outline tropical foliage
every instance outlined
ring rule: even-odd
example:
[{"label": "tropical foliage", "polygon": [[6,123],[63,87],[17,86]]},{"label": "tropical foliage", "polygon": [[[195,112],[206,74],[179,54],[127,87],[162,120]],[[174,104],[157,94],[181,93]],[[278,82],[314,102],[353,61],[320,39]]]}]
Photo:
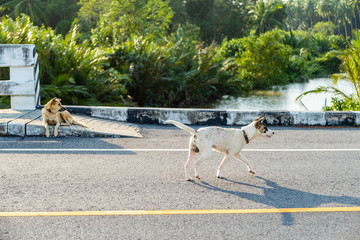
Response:
[{"label": "tropical foliage", "polygon": [[221,52],[224,57],[231,57],[235,58],[240,67],[239,76],[254,88],[266,88],[270,86],[294,82],[305,81],[312,77],[327,76],[339,71],[340,60],[336,56],[330,53],[334,50],[332,45],[340,42],[341,38],[336,36],[326,37],[316,33],[307,33],[302,31],[288,32],[281,30],[273,30],[259,36],[251,36],[239,39],[233,39],[229,41],[223,41],[222,45]]},{"label": "tropical foliage", "polygon": [[[247,36],[251,30],[260,33],[277,28],[288,30],[305,30],[310,31],[320,22],[331,22],[336,29],[336,33],[346,36],[351,35],[353,30],[359,28],[360,18],[360,0],[354,0],[262,0],[189,0],[145,1],[113,0],[64,0],[60,1],[52,0],[0,0],[0,5],[3,9],[3,14],[10,16],[14,19],[22,13],[29,15],[32,22],[39,26],[43,25],[51,27],[59,33],[66,34],[75,18],[79,18],[82,33],[89,38],[92,29],[96,28],[103,17],[115,4],[120,6],[131,19],[131,14],[140,10],[139,14],[135,13],[139,21],[144,21],[141,9],[150,2],[155,4],[150,6],[159,9],[162,4],[165,8],[170,7],[173,14],[170,25],[170,31],[175,32],[179,24],[183,25],[190,24],[195,25],[200,28],[201,40],[209,44],[213,41],[221,42],[225,37],[229,39]],[[158,22],[162,19],[150,19],[146,21],[153,20]]]},{"label": "tropical foliage", "polygon": [[259,2],[255,2],[247,7],[250,9],[249,13],[251,17],[252,22],[255,28],[255,35],[262,34],[277,27],[282,29],[284,19],[286,18],[286,14],[285,9],[286,5],[283,4],[281,0],[275,1],[268,1],[260,0]]},{"label": "tropical foliage", "polygon": [[114,0],[111,5],[109,12],[103,15],[100,19],[97,28],[92,31],[92,42],[98,46],[110,47],[117,44],[117,43],[126,41],[128,37],[133,34],[143,36],[150,35],[148,34],[154,35],[158,38],[162,38],[164,32],[168,29],[173,13],[167,2],[160,0],[150,0],[146,1],[142,0]]},{"label": "tropical foliage", "polygon": [[[312,77],[327,76],[340,71],[340,62],[345,72],[348,71],[339,52],[350,54],[349,47],[337,34],[343,34],[346,40],[353,38],[352,30],[358,28],[360,1],[350,0],[331,1],[315,0],[255,0],[116,0],[66,0],[62,1],[48,0],[0,0],[2,17],[0,25],[0,43],[30,43],[36,45],[40,60],[41,93],[43,101],[55,96],[61,96],[64,103],[79,104],[92,104],[182,107],[197,105],[218,99],[224,95],[246,95],[251,89],[266,88],[274,85],[305,81]],[[341,97],[338,102],[345,106],[349,98],[343,103]]]},{"label": "tropical foliage", "polygon": [[290,62],[291,47],[284,44],[284,36],[278,31],[271,31],[262,35],[257,38],[253,36],[248,38],[245,44],[245,51],[241,54],[239,59],[240,67],[244,69],[242,72],[242,77],[252,83],[255,88],[265,88],[274,85],[284,84],[288,83],[288,77],[286,72]]},{"label": "tropical foliage", "polygon": [[[325,110],[337,110],[341,111],[348,110],[360,110],[360,32],[354,32],[355,38],[351,45],[345,38],[344,40],[347,45],[346,49],[337,48],[338,50],[336,53],[341,61],[341,66],[344,73],[340,74],[332,74],[333,83],[332,85],[322,86],[310,91],[305,92],[298,97],[297,100],[306,95],[311,94],[324,93],[322,92],[330,93],[334,96],[332,99],[332,106],[326,108]],[[349,82],[353,85],[354,93],[348,94],[339,89],[338,84],[338,79],[344,79]]]},{"label": "tropical foliage", "polygon": [[105,100],[110,98],[109,93],[111,96],[111,101],[115,103],[119,101],[122,103],[122,95],[126,92],[121,82],[121,76],[114,74],[109,70],[105,70],[106,64],[104,53],[97,49],[93,49],[86,41],[81,44],[76,44],[77,26],[75,23],[68,34],[64,37],[55,33],[56,32],[48,28],[34,26],[30,21],[29,17],[24,15],[14,20],[3,17],[0,23],[0,43],[13,44],[35,44],[39,55],[41,87],[41,95],[44,102],[55,96],[61,96],[64,102],[76,104],[81,103],[81,99],[90,99],[93,101],[106,102]]},{"label": "tropical foliage", "polygon": [[40,0],[13,0],[9,1],[1,1],[2,3],[2,7],[6,9],[8,9],[9,15],[15,18],[21,14],[23,13],[27,15],[29,15],[33,22],[40,23],[48,23],[48,19],[43,9],[42,8],[43,2]]},{"label": "tropical foliage", "polygon": [[22,14],[28,15],[33,23],[38,26],[43,26],[41,25],[49,26],[56,30],[59,33],[66,34],[69,30],[76,15],[79,8],[78,1],[70,0],[63,0],[59,1],[53,0],[9,0],[0,0],[0,4],[3,9],[4,15],[8,15],[14,19],[18,17]]},{"label": "tropical foliage", "polygon": [[142,106],[162,106],[169,107],[198,105],[220,97],[225,94],[238,95],[241,93],[242,82],[235,75],[238,66],[230,61],[217,57],[216,47],[212,45],[205,47],[197,42],[191,41],[181,35],[181,28],[177,33],[171,37],[161,45],[154,42],[151,36],[143,37],[134,36],[119,46],[114,53],[109,56],[111,66],[121,73],[128,75],[129,79],[126,86],[129,94],[133,97],[133,101]]}]

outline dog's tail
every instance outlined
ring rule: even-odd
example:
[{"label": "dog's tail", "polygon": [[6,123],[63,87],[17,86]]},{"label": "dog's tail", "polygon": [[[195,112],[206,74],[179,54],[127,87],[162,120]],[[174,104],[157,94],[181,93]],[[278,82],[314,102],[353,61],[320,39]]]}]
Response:
[{"label": "dog's tail", "polygon": [[197,131],[194,129],[179,122],[172,120],[168,120],[165,122],[170,123],[186,131],[187,131],[192,134],[195,135],[197,134]]},{"label": "dog's tail", "polygon": [[72,124],[74,125],[78,125],[83,127],[86,128],[88,127],[85,123],[78,121],[73,120]]}]

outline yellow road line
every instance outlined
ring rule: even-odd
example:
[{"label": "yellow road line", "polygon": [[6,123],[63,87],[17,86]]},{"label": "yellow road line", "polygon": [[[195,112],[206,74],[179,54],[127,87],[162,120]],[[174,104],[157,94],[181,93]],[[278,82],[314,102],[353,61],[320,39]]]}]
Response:
[{"label": "yellow road line", "polygon": [[134,215],[132,216],[141,215],[190,215],[213,214],[248,214],[271,213],[294,213],[317,212],[360,212],[360,207],[329,207],[327,208],[291,208],[269,209],[213,209],[205,210],[207,209],[199,210],[141,210],[107,211],[78,211],[56,212],[0,212],[0,217],[35,217],[39,216],[44,217],[69,216],[127,216]]}]

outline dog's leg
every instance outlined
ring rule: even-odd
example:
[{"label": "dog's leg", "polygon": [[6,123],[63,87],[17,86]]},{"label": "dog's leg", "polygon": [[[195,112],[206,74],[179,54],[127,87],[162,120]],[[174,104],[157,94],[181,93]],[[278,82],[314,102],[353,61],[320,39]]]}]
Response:
[{"label": "dog's leg", "polygon": [[89,127],[86,125],[88,124],[86,124],[82,122],[73,120],[72,124],[81,126],[85,128]]},{"label": "dog's leg", "polygon": [[247,167],[249,172],[253,174],[255,174],[255,173],[252,169],[250,162],[240,153],[236,154],[235,153],[234,157],[244,163]]},{"label": "dog's leg", "polygon": [[218,168],[217,173],[217,178],[218,178],[222,179],[223,178],[220,172],[223,166],[227,163],[230,158],[230,155],[228,154],[226,154]]},{"label": "dog's leg", "polygon": [[42,120],[43,118],[42,125],[43,125],[45,129],[45,133],[46,137],[49,137],[50,135],[49,131],[48,120],[45,114],[43,112],[42,114]]},{"label": "dog's leg", "polygon": [[66,111],[62,112],[59,112],[57,115],[58,119],[61,120],[60,126],[70,126],[72,123],[72,118],[70,117],[70,113]]},{"label": "dog's leg", "polygon": [[185,177],[186,181],[192,181],[191,177],[189,175],[189,169],[190,165],[196,154],[196,152],[194,152],[191,148],[189,151],[188,158],[185,165]]},{"label": "dog's leg", "polygon": [[64,122],[66,123],[61,123],[61,126],[68,126],[72,125],[68,122]]},{"label": "dog's leg", "polygon": [[201,152],[201,156],[197,159],[194,165],[195,165],[194,167],[195,173],[195,177],[200,180],[200,178],[198,170],[199,165],[205,160],[210,157],[211,153],[211,149],[207,150],[209,151],[203,151]]},{"label": "dog's leg", "polygon": [[58,129],[60,125],[60,121],[58,121],[55,126],[54,133],[54,137],[57,137],[58,135]]},{"label": "dog's leg", "polygon": [[43,121],[43,125],[45,128],[45,133],[46,137],[49,137],[50,136],[49,127],[47,122]]}]

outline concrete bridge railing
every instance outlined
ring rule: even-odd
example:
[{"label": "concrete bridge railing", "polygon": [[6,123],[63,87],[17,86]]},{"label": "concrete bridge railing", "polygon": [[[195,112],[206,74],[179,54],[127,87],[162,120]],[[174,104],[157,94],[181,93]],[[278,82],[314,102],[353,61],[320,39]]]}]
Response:
[{"label": "concrete bridge railing", "polygon": [[174,120],[179,121],[185,124],[196,125],[217,125],[240,126],[246,125],[250,123],[259,116],[263,116],[269,125],[276,126],[345,126],[356,127],[360,126],[360,111],[334,112],[333,111],[327,112],[323,111],[319,112],[301,111],[260,111],[256,110],[252,111],[230,110],[218,109],[191,109],[169,108],[144,108],[122,107],[100,107],[66,106],[70,112],[99,118],[139,124],[166,124],[166,120]]},{"label": "concrete bridge railing", "polygon": [[40,103],[40,98],[39,94],[40,90],[38,55],[37,56],[35,45],[27,44],[0,44],[0,68],[8,67],[10,74],[10,80],[0,80],[0,96],[11,96],[11,108],[15,110],[34,110]]}]

